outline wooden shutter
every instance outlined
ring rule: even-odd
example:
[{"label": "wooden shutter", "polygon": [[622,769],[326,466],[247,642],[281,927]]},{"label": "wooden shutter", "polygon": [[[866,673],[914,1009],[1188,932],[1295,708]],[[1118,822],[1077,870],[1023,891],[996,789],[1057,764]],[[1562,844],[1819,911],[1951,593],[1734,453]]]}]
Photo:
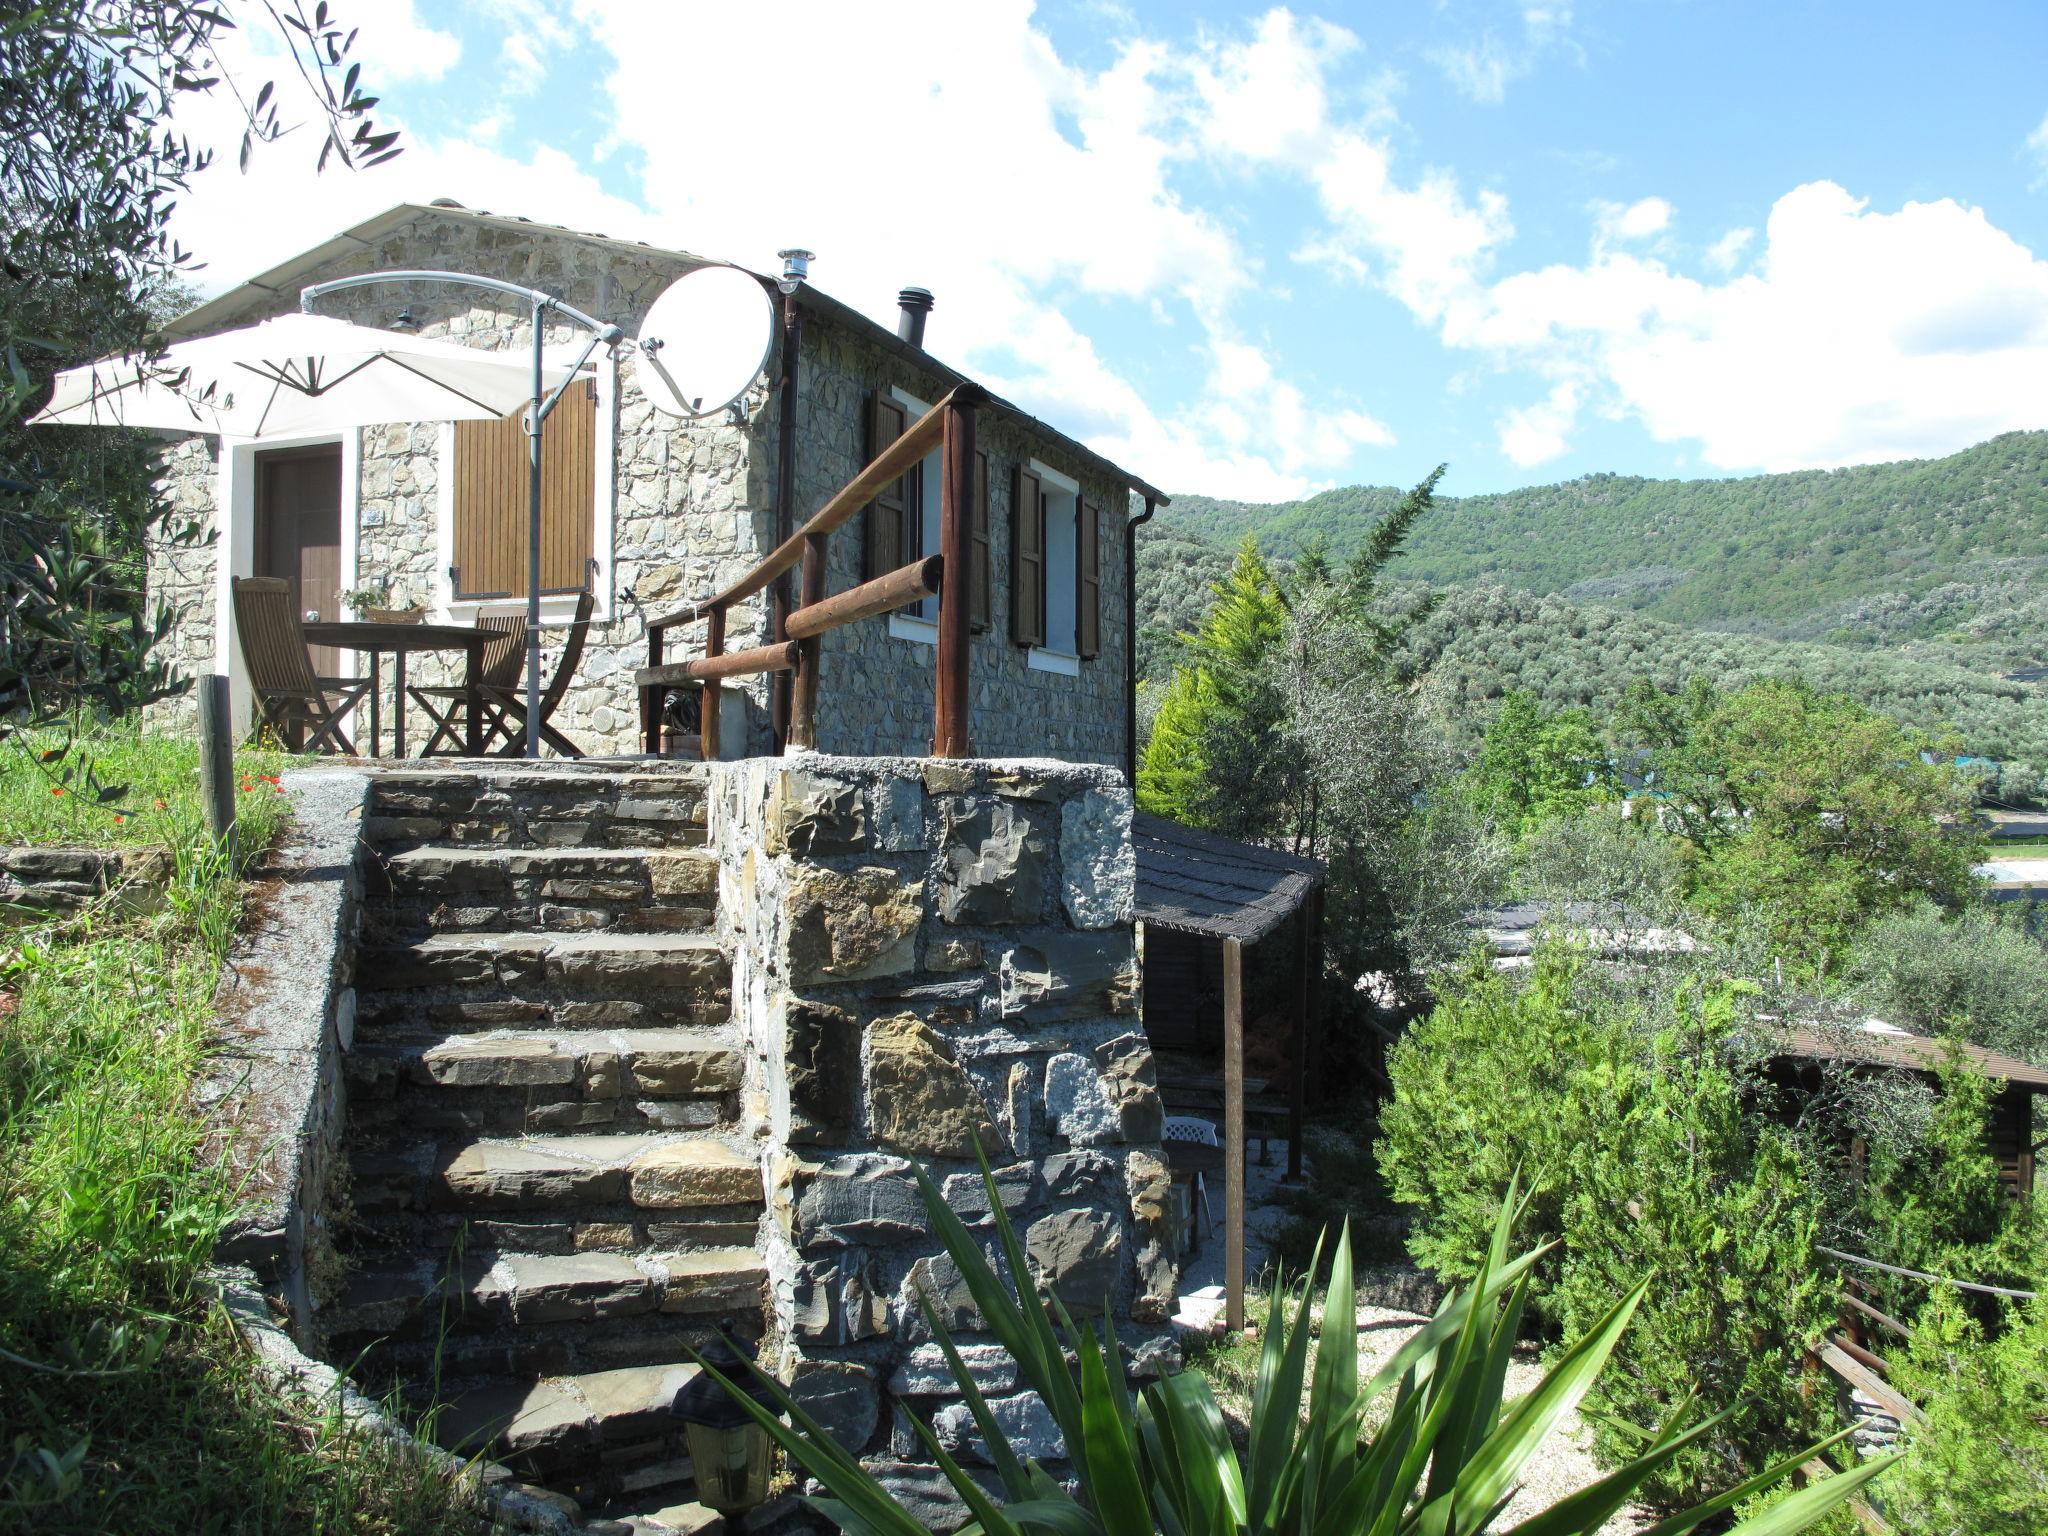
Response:
[{"label": "wooden shutter", "polygon": [[1076,524],[1076,638],[1078,655],[1083,659],[1093,659],[1100,651],[1101,605],[1100,554],[1100,508],[1093,503],[1077,499]]},{"label": "wooden shutter", "polygon": [[970,628],[985,631],[991,624],[992,581],[989,494],[989,465],[986,451],[977,451],[975,494],[971,527],[971,555]]},{"label": "wooden shutter", "polygon": [[[455,422],[454,483],[454,589],[457,599],[525,597],[527,588],[530,493],[528,442],[521,410],[498,420]],[[581,591],[586,585],[587,564],[592,554],[596,499],[597,402],[594,384],[573,382],[545,421],[542,437],[542,592]]]},{"label": "wooden shutter", "polygon": [[1011,604],[1013,641],[1020,645],[1044,645],[1045,639],[1046,583],[1044,495],[1039,477],[1023,465],[1017,467],[1012,515]]},{"label": "wooden shutter", "polygon": [[[863,513],[865,578],[872,579],[897,569],[907,560],[905,534],[910,502],[906,477],[900,477],[878,494]],[[885,391],[879,391],[870,399],[868,457],[870,463],[903,434],[908,424],[908,410]]]}]

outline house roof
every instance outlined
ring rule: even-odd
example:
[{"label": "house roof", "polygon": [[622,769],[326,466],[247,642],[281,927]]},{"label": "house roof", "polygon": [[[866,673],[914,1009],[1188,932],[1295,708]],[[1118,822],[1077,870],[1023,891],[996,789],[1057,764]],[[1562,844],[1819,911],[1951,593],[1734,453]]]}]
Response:
[{"label": "house roof", "polygon": [[[1844,1027],[1827,1028],[1812,1022],[1798,1022],[1785,1027],[1791,1049],[1787,1054],[1806,1059],[1861,1062],[1918,1072],[1932,1072],[1940,1066],[1952,1043],[1920,1035],[1871,1017]],[[1953,1042],[1965,1063],[1984,1076],[2004,1079],[2037,1092],[2048,1092],[2048,1071],[2016,1058],[1966,1042]]]},{"label": "house roof", "polygon": [[1136,862],[1136,916],[1140,922],[1166,929],[1251,942],[1263,937],[1292,915],[1325,879],[1325,866],[1318,861],[1188,828],[1141,812],[1134,817],[1132,839]]},{"label": "house roof", "polygon": [[[474,222],[516,231],[522,229],[641,255],[656,254],[690,267],[720,264],[715,258],[505,214],[472,209],[445,198],[430,204],[399,204],[242,283],[173,320],[165,329],[173,339],[204,335],[235,324],[283,299],[294,301],[310,275],[422,219]],[[801,306],[921,369],[939,375],[950,386],[969,381],[967,376],[898,337],[894,331],[807,282],[797,290]],[[1031,431],[1050,439],[1089,470],[1115,478],[1163,508],[1171,499],[1157,488],[1021,408],[991,393],[990,403]],[[764,284],[772,280],[765,274],[752,272]]]}]

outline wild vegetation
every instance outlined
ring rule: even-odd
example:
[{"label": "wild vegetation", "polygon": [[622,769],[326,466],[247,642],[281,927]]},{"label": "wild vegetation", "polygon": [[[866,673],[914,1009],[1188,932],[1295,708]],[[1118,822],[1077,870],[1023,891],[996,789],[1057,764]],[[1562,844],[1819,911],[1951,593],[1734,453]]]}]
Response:
[{"label": "wild vegetation", "polygon": [[[1827,1066],[1795,1097],[1769,1065],[1787,1017],[1845,1033],[1866,1013],[2048,1062],[2048,948],[2018,913],[1983,908],[1969,871],[1985,850],[1972,802],[2041,796],[2048,734],[2037,691],[1992,669],[2031,658],[2030,597],[1998,585],[2042,558],[2042,436],[2005,440],[1939,465],[1678,488],[1599,479],[1518,499],[1428,504],[1390,541],[1370,518],[1389,498],[1343,492],[1279,512],[1179,502],[1140,570],[1141,644],[1159,723],[1140,783],[1194,819],[1227,800],[1240,834],[1288,842],[1301,811],[1260,824],[1246,816],[1245,778],[1203,756],[1238,700],[1269,687],[1276,741],[1297,752],[1286,648],[1317,579],[1355,550],[1374,549],[1372,676],[1397,706],[1378,718],[1335,711],[1355,762],[1397,758],[1402,771],[1367,783],[1331,776],[1403,829],[1459,824],[1468,908],[1489,888],[1552,903],[1558,919],[1528,972],[1449,963],[1457,924],[1420,924],[1424,904],[1392,882],[1353,918],[1368,933],[1434,932],[1436,943],[1360,943],[1326,961],[1348,983],[1366,954],[1398,972],[1419,1013],[1389,1057],[1375,1168],[1316,1195],[1318,1213],[1405,1207],[1413,1256],[1442,1279],[1468,1282],[1481,1264],[1498,1198],[1524,1170],[1542,1168],[1516,1238],[1555,1245],[1530,1272],[1529,1323],[1553,1347],[1584,1329],[1618,1287],[1646,1282],[1635,1323],[1591,1402],[1597,1451],[1617,1463],[1695,1394],[1716,1426],[1646,1480],[1641,1495],[1668,1510],[1820,1430],[1800,1381],[1805,1349],[1831,1325],[1841,1278],[1829,1246],[1921,1271],[2034,1290],[2048,1271],[2042,1226],[2003,1193],[1988,1148],[1992,1084],[1956,1060],[1929,1079]],[[1930,1312],[1926,1283],[1880,1276],[1871,1294],[1909,1323],[1928,1316],[1926,1391],[1980,1404],[1988,1382],[2020,1383],[2022,1406],[1997,1418],[2013,1469],[1972,1494],[1918,1480],[1878,1499],[1903,1536],[2001,1527],[2048,1456],[2048,1399],[2003,1350],[2018,1317],[1977,1316],[1974,1332]],[[1796,574],[1746,590],[1749,573],[1801,564],[1792,547],[1891,506],[1887,557],[1837,560],[1810,593]],[[1700,529],[1687,565],[1647,578],[1615,524]],[[1960,1412],[1920,1430],[1931,1466],[1969,1464]],[[1265,671],[1227,697],[1207,683],[1228,638]],[[1500,559],[1460,564],[1453,546],[1469,534]],[[1828,616],[1854,611],[1874,620],[1852,635]],[[1430,753],[1398,755],[1425,721]],[[1242,539],[1228,563],[1204,535]],[[1332,909],[1354,898],[1333,879]]]},{"label": "wild vegetation", "polygon": [[[1504,1401],[1503,1386],[1542,1249],[1512,1253],[1521,1192],[1511,1178],[1469,1281],[1369,1379],[1359,1369],[1349,1237],[1339,1232],[1319,1299],[1316,1262],[1298,1284],[1275,1286],[1265,1322],[1242,1462],[1229,1425],[1204,1379],[1195,1372],[1170,1372],[1132,1397],[1113,1328],[1078,1321],[1026,1283],[1027,1260],[985,1163],[984,1176],[1006,1281],[921,1168],[917,1173],[927,1210],[984,1318],[1051,1412],[1074,1468],[1073,1489],[1014,1451],[929,1298],[921,1298],[927,1325],[942,1347],[1002,1486],[993,1498],[921,1424],[911,1421],[980,1531],[995,1536],[1041,1531],[1069,1536],[1255,1536],[1331,1536],[1363,1530],[1403,1536],[1490,1530],[1523,1468],[1573,1407],[1594,1390],[1638,1310],[1647,1286],[1617,1289],[1593,1325],[1561,1350],[1540,1385],[1518,1401]],[[831,1494],[816,1507],[853,1536],[921,1536],[925,1528],[774,1381],[760,1379],[788,1420],[742,1396],[750,1414]],[[1609,1476],[1516,1526],[1509,1536],[1593,1536],[1640,1486],[1717,1430],[1716,1417],[1674,1411]],[[1791,1494],[1770,1510],[1733,1526],[1727,1536],[1768,1536],[1802,1530],[1888,1468],[1885,1458]],[[1659,1529],[1680,1536],[1785,1480],[1797,1459],[1728,1482]]]},{"label": "wild vegetation", "polygon": [[[163,850],[161,905],[116,896],[61,920],[10,916],[0,968],[0,1314],[0,1530],[60,1533],[454,1533],[470,1526],[440,1475],[386,1441],[351,1430],[331,1405],[285,1399],[264,1384],[200,1281],[236,1191],[208,1154],[205,1122],[189,1108],[196,1077],[206,1068],[213,995],[223,954],[242,917],[248,889],[203,829],[190,743],[98,732],[81,741],[41,734],[0,742],[0,837],[6,841],[120,843]],[[252,858],[270,844],[285,814],[274,780],[284,760],[260,753],[239,758],[241,849]],[[59,771],[78,755],[93,759],[92,781],[127,792],[99,805]]]}]

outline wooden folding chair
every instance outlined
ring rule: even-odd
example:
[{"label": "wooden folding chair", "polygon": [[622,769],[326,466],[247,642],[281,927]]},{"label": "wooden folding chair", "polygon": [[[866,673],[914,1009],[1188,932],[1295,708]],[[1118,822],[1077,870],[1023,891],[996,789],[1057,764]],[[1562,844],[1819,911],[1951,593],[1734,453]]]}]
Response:
[{"label": "wooden folding chair", "polygon": [[[508,734],[508,723],[493,691],[500,686],[510,686],[518,677],[523,666],[527,628],[524,615],[480,619],[479,627],[500,631],[497,637],[485,643],[480,663],[479,709],[481,750],[488,755],[501,736]],[[420,755],[465,755],[468,693],[461,685],[408,686],[407,694],[429,717],[434,726]]]},{"label": "wooden folding chair", "polygon": [[[539,702],[539,737],[563,757],[579,758],[584,755],[577,745],[550,724],[551,718],[565,697],[580,663],[594,611],[594,595],[587,587],[580,593],[574,618],[566,632],[563,650]],[[516,679],[512,685],[487,688],[486,696],[499,708],[509,740],[499,751],[512,757],[524,752],[526,714],[523,688]]]},{"label": "wooden folding chair", "polygon": [[370,685],[367,679],[321,678],[314,671],[299,615],[292,606],[290,584],[282,578],[236,578],[231,582],[235,624],[245,664],[264,724],[274,729],[291,751],[334,751],[353,756],[356,750],[342,727],[343,717],[359,702]]}]

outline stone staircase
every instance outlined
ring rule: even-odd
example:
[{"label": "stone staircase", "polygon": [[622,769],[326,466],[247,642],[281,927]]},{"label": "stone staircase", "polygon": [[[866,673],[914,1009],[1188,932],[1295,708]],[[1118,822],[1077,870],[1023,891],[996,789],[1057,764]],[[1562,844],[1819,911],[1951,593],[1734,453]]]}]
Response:
[{"label": "stone staircase", "polygon": [[756,1153],[739,1135],[743,1061],[731,1015],[730,963],[715,935],[718,865],[705,846],[703,770],[607,771],[562,768],[391,772],[377,777],[363,831],[372,853],[358,963],[355,1037],[348,1057],[349,1275],[320,1315],[328,1357],[434,1411],[433,1432],[449,1448],[484,1455],[630,1530],[652,1533],[701,1525],[709,1516],[690,1502],[688,1458],[667,1404],[692,1371],[684,1345],[702,1346],[723,1326],[750,1338],[762,1332],[765,1274],[756,1243],[764,1196]]}]

